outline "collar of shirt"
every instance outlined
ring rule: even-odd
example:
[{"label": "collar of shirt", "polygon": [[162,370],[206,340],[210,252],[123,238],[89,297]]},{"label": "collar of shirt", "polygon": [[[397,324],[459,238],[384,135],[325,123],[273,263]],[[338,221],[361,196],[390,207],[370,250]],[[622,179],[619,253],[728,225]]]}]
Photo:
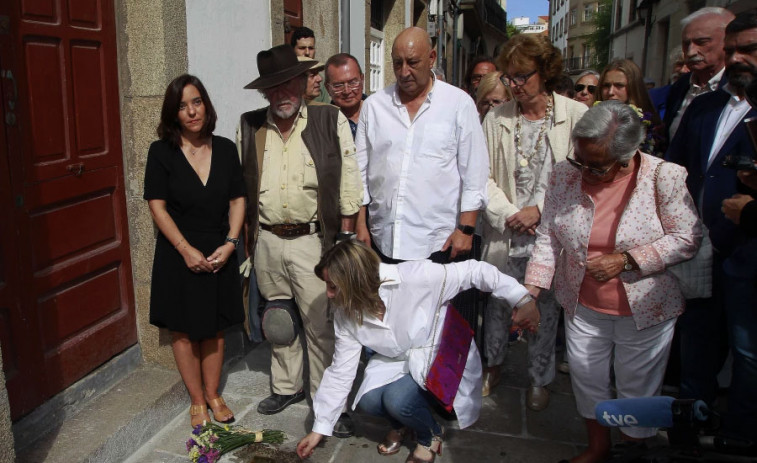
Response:
[{"label": "collar of shirt", "polygon": [[725,67],[724,67],[703,85],[699,85],[693,81],[693,74],[690,83],[693,90],[693,93],[697,94],[705,90],[705,86],[707,91],[712,91],[716,90],[721,79],[724,73]]},{"label": "collar of shirt", "polygon": [[[405,105],[401,101],[399,93],[399,86],[396,82],[393,95],[393,101],[396,106],[400,107]],[[427,92],[426,98],[423,103],[430,102],[436,86],[436,79],[432,72],[431,78],[432,80],[432,86],[428,93]]]},{"label": "collar of shirt", "polygon": [[732,98],[728,101],[732,104],[735,102],[731,100],[735,100],[737,103],[745,99],[743,97],[739,97],[735,90],[732,86],[730,82],[723,86],[723,90],[730,94]]}]

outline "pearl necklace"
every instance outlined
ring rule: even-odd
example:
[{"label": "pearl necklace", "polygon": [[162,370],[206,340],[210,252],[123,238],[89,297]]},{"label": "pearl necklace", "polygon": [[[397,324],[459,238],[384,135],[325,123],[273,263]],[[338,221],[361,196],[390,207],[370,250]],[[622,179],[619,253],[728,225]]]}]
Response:
[{"label": "pearl necklace", "polygon": [[551,97],[548,97],[546,110],[540,130],[533,150],[529,156],[526,156],[523,152],[522,148],[521,129],[521,117],[520,106],[516,103],[517,113],[515,135],[514,141],[516,150],[516,159],[520,158],[519,164],[522,168],[528,166],[531,159],[539,150],[545,137],[547,127],[552,115],[553,106]]}]

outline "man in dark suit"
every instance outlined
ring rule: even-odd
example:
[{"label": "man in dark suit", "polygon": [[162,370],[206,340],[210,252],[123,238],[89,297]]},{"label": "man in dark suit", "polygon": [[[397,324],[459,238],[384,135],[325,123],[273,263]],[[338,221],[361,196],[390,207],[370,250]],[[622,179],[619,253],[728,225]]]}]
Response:
[{"label": "man in dark suit", "polygon": [[725,63],[725,55],[723,49],[724,32],[726,25],[735,17],[730,11],[717,7],[706,7],[698,10],[688,16],[681,21],[682,29],[682,49],[687,66],[692,72],[683,75],[672,85],[666,101],[664,121],[669,141],[673,139],[682,117],[691,101],[698,95],[720,88],[725,82],[721,82]]},{"label": "man in dark suit", "polygon": [[744,12],[726,26],[725,44],[727,84],[723,88],[696,98],[683,116],[679,129],[665,158],[688,168],[687,186],[699,209],[703,222],[708,228],[715,252],[713,271],[713,297],[706,308],[703,303],[689,305],[681,320],[688,319],[682,332],[682,397],[713,399],[711,387],[716,384],[717,365],[712,365],[713,338],[717,338],[717,323],[712,319],[724,311],[734,363],[728,403],[729,409],[724,425],[726,433],[742,438],[757,439],[757,403],[753,396],[757,383],[757,314],[754,301],[757,297],[757,238],[750,237],[726,217],[722,209],[722,201],[739,192],[753,196],[757,193],[740,182],[735,169],[723,166],[726,155],[755,158],[755,153],[744,120],[757,115],[757,110],[751,108],[745,97],[745,88],[757,75],[757,12]]}]

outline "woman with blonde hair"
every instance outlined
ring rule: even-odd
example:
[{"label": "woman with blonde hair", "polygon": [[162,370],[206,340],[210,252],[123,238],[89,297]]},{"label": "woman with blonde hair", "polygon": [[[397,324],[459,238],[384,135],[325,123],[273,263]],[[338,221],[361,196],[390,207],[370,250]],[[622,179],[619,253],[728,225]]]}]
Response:
[{"label": "woman with blonde hair", "polygon": [[[540,221],[546,187],[554,164],[565,159],[573,150],[570,134],[573,127],[587,109],[585,105],[555,93],[554,89],[562,74],[562,54],[544,36],[522,34],[514,37],[505,44],[498,58],[498,64],[503,73],[501,80],[512,92],[513,100],[491,110],[483,124],[490,157],[489,203],[484,213],[483,240],[483,259],[522,282],[534,240],[534,230]],[[548,405],[549,393],[546,387],[554,379],[555,347],[559,310],[554,298],[547,292],[538,303],[543,325],[536,335],[527,335],[529,364],[528,372],[530,385],[527,394],[527,406],[533,410],[542,410]],[[483,391],[484,396],[498,383],[508,346],[510,306],[502,301],[492,300],[485,313],[484,354],[486,361]]]},{"label": "woman with blonde hair", "polygon": [[[325,281],[327,295],[333,302],[336,349],[332,364],[327,368],[313,401],[315,420],[311,432],[298,443],[297,452],[301,458],[309,457],[324,435],[331,435],[334,425],[345,405],[356,374],[363,345],[375,351],[367,364],[362,382],[353,403],[366,413],[387,418],[392,428],[377,448],[381,455],[391,455],[401,451],[403,439],[409,431],[414,431],[418,444],[407,458],[406,462],[433,462],[437,453],[441,455],[444,430],[431,413],[431,403],[435,400],[424,386],[431,356],[439,347],[441,333],[448,310],[446,303],[461,291],[475,287],[516,307],[514,322],[524,329],[537,330],[539,323],[539,313],[527,290],[512,278],[499,272],[491,265],[473,260],[443,265],[426,260],[405,262],[395,265],[382,263],[375,252],[358,241],[347,241],[336,245],[325,253],[315,270],[316,275]],[[460,428],[468,427],[478,419],[481,406],[481,362],[475,343],[471,341],[463,374],[453,405]]]},{"label": "woman with blonde hair", "polygon": [[502,72],[493,72],[486,75],[482,78],[476,91],[476,105],[480,116],[481,122],[491,109],[511,100],[512,95],[508,87],[503,84],[500,79]]},{"label": "woman with blonde hair", "polygon": [[646,130],[646,135],[640,146],[641,151],[651,154],[661,156],[658,140],[654,135],[657,131],[662,132],[662,122],[650,98],[640,69],[633,61],[626,59],[615,59],[603,71],[600,77],[596,100],[601,101],[614,100],[634,106],[640,110],[639,116]]}]

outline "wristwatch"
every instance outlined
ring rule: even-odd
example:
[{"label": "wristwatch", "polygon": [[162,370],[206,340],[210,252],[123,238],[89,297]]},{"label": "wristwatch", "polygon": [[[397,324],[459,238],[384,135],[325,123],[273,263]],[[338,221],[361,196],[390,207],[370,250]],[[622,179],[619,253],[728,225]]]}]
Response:
[{"label": "wristwatch", "polygon": [[628,256],[627,252],[622,252],[621,255],[623,259],[623,270],[625,271],[629,271],[633,270],[633,266],[630,261],[629,254]]},{"label": "wristwatch", "polygon": [[532,294],[527,294],[524,296],[516,303],[514,308],[519,309],[523,306],[534,300],[533,296],[530,295]]},{"label": "wristwatch", "polygon": [[356,238],[356,232],[340,231],[336,236],[336,237],[335,241],[338,243],[344,241],[352,240],[352,239]]},{"label": "wristwatch", "polygon": [[240,241],[239,238],[232,238],[227,236],[225,239],[225,242],[229,242],[233,244],[236,248],[237,247]]},{"label": "wristwatch", "polygon": [[474,226],[460,224],[457,227],[462,233],[469,236],[474,234],[475,230]]}]

